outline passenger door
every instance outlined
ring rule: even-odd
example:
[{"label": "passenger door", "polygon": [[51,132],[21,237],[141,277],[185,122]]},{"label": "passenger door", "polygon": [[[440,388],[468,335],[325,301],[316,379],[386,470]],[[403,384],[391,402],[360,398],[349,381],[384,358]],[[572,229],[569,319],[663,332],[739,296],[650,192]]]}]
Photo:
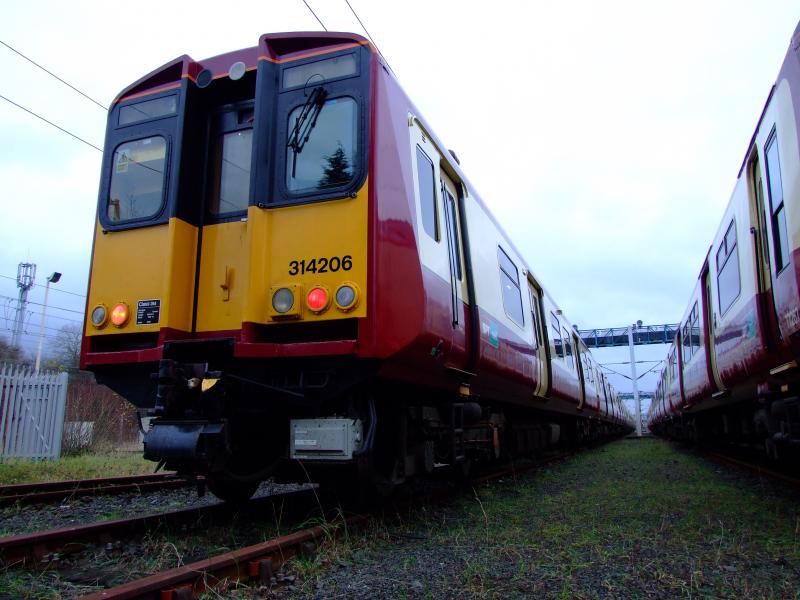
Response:
[{"label": "passenger door", "polygon": [[[447,155],[441,151],[416,118],[410,117],[410,125],[412,161],[416,196],[417,240],[420,262],[427,274],[425,279],[428,297],[425,308],[426,330],[442,342],[436,349],[443,358],[445,367],[462,370],[467,367],[469,352],[466,330],[471,308],[467,285],[467,277],[463,246],[463,233],[461,229],[460,200],[465,192],[448,163]],[[446,292],[441,288],[446,285]]]},{"label": "passenger door", "polygon": [[758,308],[762,333],[769,349],[777,347],[781,336],[777,316],[775,301],[773,294],[770,240],[776,240],[773,232],[771,236],[767,218],[768,201],[765,195],[765,187],[762,172],[762,168],[757,149],[753,149],[753,158],[749,167],[750,182],[749,189],[751,228],[755,250],[759,297],[758,302]]},{"label": "passenger door", "polygon": [[706,267],[703,273],[703,278],[704,282],[703,286],[705,299],[706,321],[706,337],[708,341],[707,345],[709,360],[708,364],[712,380],[715,384],[718,391],[725,390],[718,370],[716,356],[717,358],[715,338],[717,319],[714,307],[713,296],[713,289],[710,269],[707,262]]},{"label": "passenger door", "polygon": [[451,295],[451,319],[453,331],[451,352],[446,362],[447,366],[463,368],[466,362],[467,354],[467,342],[465,325],[466,317],[464,307],[464,300],[467,296],[464,267],[463,248],[457,199],[458,195],[455,183],[444,171],[440,169],[441,187],[441,196],[448,255],[450,287]]},{"label": "passenger door", "polygon": [[249,252],[247,213],[250,197],[253,132],[253,101],[222,108],[211,116],[207,146],[208,152],[203,223],[198,235],[199,261],[196,288],[196,310],[193,330],[197,332],[237,330],[241,328],[248,276]]},{"label": "passenger door", "polygon": [[536,363],[534,376],[536,377],[537,385],[533,395],[541,397],[547,397],[549,393],[549,388],[551,376],[551,364],[547,357],[548,342],[547,337],[547,329],[545,325],[541,288],[528,273],[528,288],[531,311],[531,319],[533,334],[534,355]]}]

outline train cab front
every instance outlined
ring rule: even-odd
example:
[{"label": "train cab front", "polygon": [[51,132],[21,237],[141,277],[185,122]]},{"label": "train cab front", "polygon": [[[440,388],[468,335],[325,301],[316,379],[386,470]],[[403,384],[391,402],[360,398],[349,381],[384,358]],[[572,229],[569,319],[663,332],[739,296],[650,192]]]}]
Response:
[{"label": "train cab front", "polygon": [[145,457],[181,471],[208,474],[210,482],[223,482],[229,496],[245,495],[289,453],[290,423],[329,409],[343,416],[369,419],[368,407],[320,406],[337,401],[357,379],[369,376],[370,366],[358,358],[359,336],[368,308],[368,167],[370,75],[374,53],[364,39],[351,34],[265,34],[255,47],[197,62],[185,55],[155,71],[122,92],[109,112],[80,366],[155,418],[145,440]]}]

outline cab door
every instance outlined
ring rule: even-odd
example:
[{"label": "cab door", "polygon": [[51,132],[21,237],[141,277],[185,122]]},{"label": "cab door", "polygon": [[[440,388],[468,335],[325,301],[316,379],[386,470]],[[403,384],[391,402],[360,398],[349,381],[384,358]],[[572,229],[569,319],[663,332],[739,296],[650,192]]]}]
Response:
[{"label": "cab door", "polygon": [[209,129],[203,223],[198,238],[199,249],[196,311],[193,330],[199,332],[240,330],[241,326],[249,268],[248,206],[250,201],[254,103],[249,101],[219,108],[211,117]]}]

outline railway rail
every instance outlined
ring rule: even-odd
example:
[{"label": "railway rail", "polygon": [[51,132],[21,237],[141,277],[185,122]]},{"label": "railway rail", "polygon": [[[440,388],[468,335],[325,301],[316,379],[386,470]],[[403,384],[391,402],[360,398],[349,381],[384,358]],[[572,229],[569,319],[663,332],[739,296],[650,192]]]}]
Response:
[{"label": "railway rail", "polygon": [[795,474],[780,471],[773,468],[769,468],[750,459],[735,456],[717,451],[703,453],[706,457],[717,462],[730,466],[749,471],[760,476],[764,476],[787,483],[800,490],[800,478]]},{"label": "railway rail", "polygon": [[82,496],[112,495],[133,492],[146,492],[180,488],[194,485],[194,482],[170,473],[158,473],[141,475],[100,478],[17,484],[0,486],[0,506],[35,504],[39,503],[58,502],[66,498]]},{"label": "railway rail", "polygon": [[21,567],[42,560],[55,553],[66,554],[82,550],[89,544],[99,542],[108,542],[144,532],[158,526],[173,526],[195,523],[202,519],[211,520],[225,518],[240,508],[247,510],[260,510],[268,503],[276,503],[290,499],[295,502],[291,505],[296,508],[301,506],[301,499],[313,495],[310,489],[306,489],[259,497],[252,500],[244,508],[220,502],[207,505],[142,516],[100,522],[0,538],[0,564],[6,567]]}]

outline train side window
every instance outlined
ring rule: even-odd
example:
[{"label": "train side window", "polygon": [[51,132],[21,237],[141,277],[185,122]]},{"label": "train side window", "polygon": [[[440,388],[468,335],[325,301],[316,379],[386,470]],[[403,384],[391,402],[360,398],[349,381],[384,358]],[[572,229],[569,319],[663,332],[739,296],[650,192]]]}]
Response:
[{"label": "train side window", "polygon": [[724,314],[740,294],[740,277],[735,222],[732,220],[718,249],[716,256],[718,289],[719,293],[719,313]]},{"label": "train side window", "polygon": [[677,378],[676,375],[676,365],[675,354],[673,353],[668,357],[669,368],[668,366],[669,374],[669,379],[668,377],[669,386],[671,386],[675,383]]},{"label": "train side window", "polygon": [[[459,281],[463,280],[461,260],[461,251],[460,238],[458,234],[458,227],[456,221],[456,212],[455,201],[446,184],[443,183],[442,188],[446,225],[449,238],[452,244],[453,257],[455,264],[457,277]],[[520,299],[520,318],[522,313],[521,310],[521,296]],[[517,288],[519,286],[517,280]]]},{"label": "train side window", "polygon": [[440,240],[438,217],[436,206],[435,189],[434,166],[432,161],[421,148],[417,145],[417,159],[418,189],[421,207],[423,226],[426,233],[437,242]]},{"label": "train side window", "polygon": [[566,361],[568,365],[571,369],[575,369],[575,364],[573,356],[571,337],[569,333],[566,329],[562,327],[562,334],[563,344],[565,352]]},{"label": "train side window", "polygon": [[358,155],[358,109],[356,101],[349,97],[340,97],[327,100],[321,106],[315,120],[309,121],[308,109],[306,105],[297,106],[289,115],[288,129],[290,133],[287,145],[286,176],[286,187],[292,192],[324,191],[328,189],[345,186],[351,182],[358,170],[356,162]]},{"label": "train side window", "polygon": [[504,308],[507,315],[510,319],[520,326],[524,326],[523,306],[517,267],[499,245],[498,248],[498,257],[500,270],[501,284],[501,288]]},{"label": "train side window", "polygon": [[789,253],[788,238],[782,184],[782,180],[777,141],[777,136],[774,129],[765,148],[766,159],[767,185],[770,201],[770,206],[776,274],[782,271],[789,261]]},{"label": "train side window", "polygon": [[539,302],[537,293],[533,287],[529,286],[529,294],[531,306],[531,313],[532,325],[534,334],[533,339],[533,344],[534,348],[538,348],[541,344],[541,336],[539,320]]},{"label": "train side window", "polygon": [[106,210],[107,218],[113,223],[151,218],[160,211],[163,203],[167,143],[162,135],[121,143],[114,151],[112,159],[112,175]]},{"label": "train side window", "polygon": [[681,329],[682,338],[683,356],[683,360],[684,364],[688,363],[692,356],[691,338],[689,333],[690,325],[690,319],[688,319]]},{"label": "train side window", "polygon": [[559,321],[557,317],[553,312],[550,316],[551,320],[551,354],[553,358],[559,357],[563,359],[564,355],[561,338],[561,330]]},{"label": "train side window", "polygon": [[690,333],[691,337],[692,353],[699,351],[701,344],[699,317],[699,310],[698,303],[695,302],[691,315],[691,322]]}]

